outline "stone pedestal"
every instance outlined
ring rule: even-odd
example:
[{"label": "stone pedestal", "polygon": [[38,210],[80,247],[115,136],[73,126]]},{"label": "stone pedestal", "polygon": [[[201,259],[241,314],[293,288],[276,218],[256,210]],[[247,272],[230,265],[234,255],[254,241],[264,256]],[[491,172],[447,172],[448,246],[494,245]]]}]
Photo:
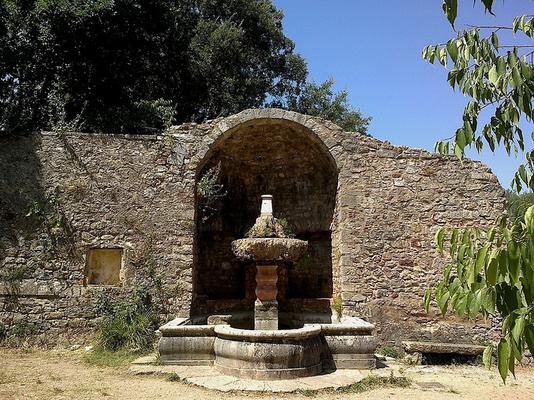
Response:
[{"label": "stone pedestal", "polygon": [[278,278],[277,273],[277,265],[257,265],[256,282],[256,296],[254,318],[254,330],[278,330],[278,319],[277,282]]},{"label": "stone pedestal", "polygon": [[254,330],[278,330],[278,301],[265,301],[255,300],[254,323]]}]

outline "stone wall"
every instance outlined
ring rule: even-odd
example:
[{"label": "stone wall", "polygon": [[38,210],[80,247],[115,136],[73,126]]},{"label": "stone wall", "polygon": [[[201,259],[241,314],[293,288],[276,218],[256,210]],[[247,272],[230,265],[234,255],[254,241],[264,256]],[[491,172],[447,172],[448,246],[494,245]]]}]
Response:
[{"label": "stone wall", "polygon": [[[295,224],[297,236],[314,238],[313,269],[305,264],[287,272],[288,297],[295,297],[301,311],[313,303],[308,292],[318,291],[317,297],[341,297],[343,314],[361,316],[376,324],[378,337],[383,343],[408,338],[465,341],[479,340],[494,333],[490,322],[472,322],[422,313],[423,290],[438,281],[443,264],[431,241],[439,226],[484,225],[492,223],[504,210],[504,192],[493,173],[479,162],[460,163],[454,159],[389,144],[354,133],[344,132],[330,122],[284,110],[246,110],[238,115],[201,124],[188,124],[172,128],[163,136],[63,134],[43,134],[25,138],[0,138],[0,270],[22,272],[15,297],[10,283],[0,283],[0,319],[9,326],[21,321],[36,323],[38,336],[46,341],[87,338],[95,321],[94,300],[103,291],[118,298],[154,278],[162,279],[167,317],[247,306],[247,277],[242,266],[232,264],[222,245],[248,227],[260,205],[256,198],[265,189],[280,195],[279,212]],[[221,162],[222,180],[231,191],[228,198],[239,206],[219,214],[226,216],[202,224],[195,197],[195,181],[211,167]],[[86,258],[90,248],[124,248],[124,256],[121,287],[103,287],[86,285]],[[49,205],[45,221],[34,205]],[[224,211],[233,205],[222,201],[217,207]],[[219,282],[224,289],[216,294],[212,288]],[[231,159],[232,165],[225,170],[224,163]],[[62,222],[53,226],[58,216]]]}]

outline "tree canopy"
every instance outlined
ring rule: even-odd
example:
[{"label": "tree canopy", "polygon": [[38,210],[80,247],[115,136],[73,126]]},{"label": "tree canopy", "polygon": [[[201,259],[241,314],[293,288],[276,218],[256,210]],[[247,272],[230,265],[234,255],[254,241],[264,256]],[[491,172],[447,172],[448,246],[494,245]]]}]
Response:
[{"label": "tree canopy", "polygon": [[[513,184],[515,190],[520,191],[524,188],[534,188],[534,150],[526,149],[523,131],[524,124],[531,130],[534,117],[532,101],[534,92],[534,72],[532,60],[534,53],[534,20],[533,16],[519,15],[507,26],[476,26],[459,32],[446,43],[424,47],[423,57],[431,63],[438,62],[446,67],[450,66],[447,79],[452,89],[457,88],[470,99],[464,110],[463,123],[449,140],[438,142],[435,149],[446,155],[451,151],[462,160],[466,148],[473,147],[479,152],[487,146],[492,152],[501,145],[509,154],[526,151],[526,162],[516,172]],[[521,361],[527,348],[534,356],[534,208],[531,194],[509,195],[511,219],[505,216],[492,227],[484,230],[474,227],[460,229],[438,230],[435,239],[439,250],[448,252],[448,262],[441,281],[434,290],[428,289],[425,295],[425,307],[428,311],[432,295],[443,315],[450,308],[459,314],[474,318],[479,314],[502,317],[502,335],[496,349],[498,370],[504,382],[510,371],[513,375],[516,362]],[[443,0],[443,9],[450,23],[454,26],[458,5],[457,0]],[[490,344],[484,353],[484,364],[490,366],[494,347]],[[524,40],[519,43],[501,42],[502,32],[512,33],[511,40]],[[480,0],[486,11],[492,13],[493,0]],[[487,121],[481,121],[481,111],[487,108],[492,114]]]},{"label": "tree canopy", "polygon": [[311,113],[341,122],[346,129],[366,132],[369,120],[348,104],[346,92],[333,93],[330,81],[317,86],[307,82],[308,71],[305,60],[294,51],[294,43],[283,34],[282,23],[283,14],[267,0],[0,0],[0,130],[8,133],[25,132],[38,129],[82,129],[86,131],[118,132],[135,130],[149,132],[175,123],[198,121],[231,114],[246,108],[278,105]]}]

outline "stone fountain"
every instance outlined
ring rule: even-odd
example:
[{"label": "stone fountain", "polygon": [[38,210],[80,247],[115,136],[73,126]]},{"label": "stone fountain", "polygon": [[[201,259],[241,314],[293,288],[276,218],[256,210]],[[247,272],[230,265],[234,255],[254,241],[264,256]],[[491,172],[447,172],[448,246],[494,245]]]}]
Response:
[{"label": "stone fountain", "polygon": [[272,195],[263,195],[260,215],[251,229],[247,233],[247,238],[232,241],[232,249],[237,258],[243,261],[253,261],[256,266],[256,298],[254,310],[254,330],[278,330],[278,317],[277,286],[278,276],[277,271],[280,264],[294,263],[304,255],[307,249],[308,243],[302,240],[291,238],[283,225],[272,214]]},{"label": "stone fountain", "polygon": [[203,366],[212,366],[225,375],[263,380],[286,379],[310,376],[338,369],[369,369],[375,366],[374,352],[376,345],[372,332],[374,326],[357,317],[308,316],[304,313],[290,325],[294,329],[279,329],[278,289],[277,285],[279,268],[295,262],[306,253],[308,242],[290,237],[284,224],[273,216],[272,195],[263,195],[260,215],[244,238],[232,241],[232,251],[239,260],[254,264],[256,268],[256,299],[254,305],[254,329],[245,329],[232,326],[232,317],[226,320],[209,316],[200,316],[196,318],[176,318],[160,328],[161,337],[159,345],[160,360],[164,364]]}]

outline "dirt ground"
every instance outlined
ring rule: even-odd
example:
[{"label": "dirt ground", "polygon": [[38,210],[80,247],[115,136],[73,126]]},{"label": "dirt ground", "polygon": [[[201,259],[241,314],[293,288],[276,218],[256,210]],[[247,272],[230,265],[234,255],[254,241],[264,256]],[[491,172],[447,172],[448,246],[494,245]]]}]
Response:
[{"label": "dirt ground", "polygon": [[207,390],[178,382],[172,382],[161,376],[135,376],[128,373],[127,367],[97,367],[89,365],[82,358],[83,351],[50,351],[34,350],[28,351],[0,349],[0,400],[21,399],[128,399],[178,399],[182,400],[225,399],[231,400],[246,399],[299,399],[312,398],[320,400],[343,399],[456,399],[474,399],[478,400],[495,399],[534,399],[534,367],[517,367],[517,379],[511,378],[504,387],[495,369],[489,371],[477,366],[448,366],[404,367],[400,372],[414,381],[410,388],[381,388],[358,394],[329,392],[284,394],[271,394],[224,393]]}]

